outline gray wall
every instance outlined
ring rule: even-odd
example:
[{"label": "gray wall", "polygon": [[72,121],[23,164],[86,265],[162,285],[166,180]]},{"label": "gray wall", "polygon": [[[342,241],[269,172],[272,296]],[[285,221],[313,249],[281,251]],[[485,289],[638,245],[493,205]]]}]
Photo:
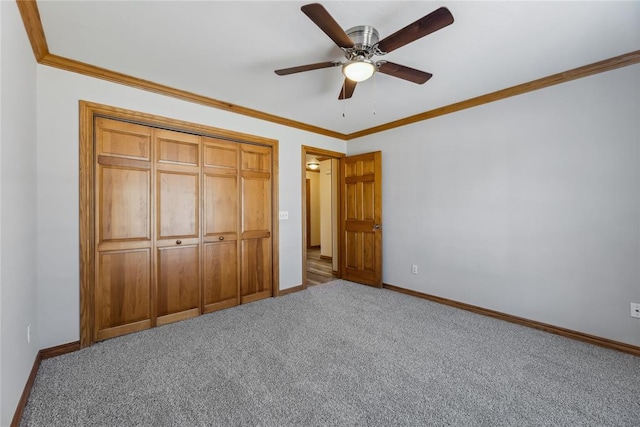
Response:
[{"label": "gray wall", "polygon": [[[384,282],[410,289],[640,346],[640,320],[630,318],[630,302],[640,302],[640,65],[634,65],[348,142],[348,154],[379,150],[383,151]],[[419,275],[411,275],[411,264],[419,265]]]},{"label": "gray wall", "polygon": [[38,218],[38,271],[39,323],[43,348],[79,340],[79,262],[78,243],[79,239],[78,196],[79,177],[78,170],[78,100],[84,100],[187,121],[279,140],[279,210],[289,212],[289,219],[279,221],[279,235],[280,289],[285,289],[302,284],[301,152],[304,145],[345,153],[345,141],[311,133],[184,101],[44,66],[38,66],[37,78],[38,88]]},{"label": "gray wall", "polygon": [[[640,300],[640,64],[349,142],[345,147],[350,153],[383,150],[385,282],[640,346],[640,321],[629,317],[629,302]],[[281,289],[301,284],[301,211],[300,162],[301,144],[344,152],[344,142],[45,67],[36,66],[15,2],[4,1],[0,3],[0,371],[0,424],[8,426],[38,349],[78,340],[78,99],[83,99],[280,139],[280,209],[289,211],[289,220],[280,222]],[[26,343],[26,326],[34,327],[31,345]],[[419,264],[418,276],[410,274],[410,264]]]},{"label": "gray wall", "polygon": [[[37,264],[35,255],[37,246],[36,225],[36,91],[36,63],[15,1],[0,1],[0,8],[0,223],[0,384],[0,425],[9,426],[38,350],[36,276]],[[31,344],[27,343],[27,325],[33,327]]]}]

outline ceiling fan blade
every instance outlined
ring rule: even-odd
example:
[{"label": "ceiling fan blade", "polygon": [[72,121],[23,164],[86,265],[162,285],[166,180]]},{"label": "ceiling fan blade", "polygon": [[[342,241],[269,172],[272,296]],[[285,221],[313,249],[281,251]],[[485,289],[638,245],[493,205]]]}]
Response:
[{"label": "ceiling fan blade", "polygon": [[291,74],[308,71],[319,69],[334,67],[342,65],[342,63],[338,61],[330,61],[328,62],[324,62],[305,65],[282,69],[276,70],[275,71],[276,74],[281,76]]},{"label": "ceiling fan blade", "polygon": [[431,78],[433,74],[390,62],[384,62],[378,67],[378,71],[382,73],[406,80],[418,84],[423,84]]},{"label": "ceiling fan blade", "polygon": [[317,3],[301,6],[302,12],[306,14],[315,24],[333,40],[335,44],[342,48],[350,48],[354,46],[353,41],[332,17],[321,4]]},{"label": "ceiling fan blade", "polygon": [[387,53],[443,28],[453,23],[454,19],[452,15],[448,9],[444,7],[440,8],[385,38],[378,43],[378,47],[380,51]]},{"label": "ceiling fan blade", "polygon": [[349,79],[345,78],[345,80],[342,88],[341,89],[338,99],[341,100],[351,98],[354,92],[357,82],[355,82]]}]

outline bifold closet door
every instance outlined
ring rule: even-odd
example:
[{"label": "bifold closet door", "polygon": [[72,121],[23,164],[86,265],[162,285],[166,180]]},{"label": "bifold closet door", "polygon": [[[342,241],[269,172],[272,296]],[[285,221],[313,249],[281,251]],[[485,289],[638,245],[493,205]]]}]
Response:
[{"label": "bifold closet door", "polygon": [[272,225],[271,154],[271,148],[267,147],[240,143],[241,168],[241,302],[245,303],[265,298],[272,296],[272,244],[271,239]]},{"label": "bifold closet door", "polygon": [[200,255],[201,251],[200,226],[200,137],[184,133],[162,130],[155,130],[156,176],[156,257],[157,325],[160,325],[200,315]]},{"label": "bifold closet door", "polygon": [[272,228],[272,148],[157,128],[98,117],[94,123],[95,181],[94,215],[95,221],[95,284],[92,297],[94,312],[92,330],[94,342],[272,296],[273,283]]},{"label": "bifold closet door", "polygon": [[239,149],[238,143],[204,137],[203,142],[203,184],[204,202],[203,217],[204,225],[203,248],[203,312],[210,312],[240,304],[239,289],[239,244],[238,235],[239,213],[238,205],[239,197],[238,175]]},{"label": "bifold closet door", "polygon": [[95,184],[95,254],[96,264],[95,273],[93,335],[94,340],[101,340],[151,327],[152,323],[152,198],[153,185],[152,172],[152,130],[148,127],[101,118],[95,120],[96,179]]}]

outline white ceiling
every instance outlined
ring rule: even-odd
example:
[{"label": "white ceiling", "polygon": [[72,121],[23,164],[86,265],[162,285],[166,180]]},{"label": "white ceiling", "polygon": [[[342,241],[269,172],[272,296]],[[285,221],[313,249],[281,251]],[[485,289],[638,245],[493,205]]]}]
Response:
[{"label": "white ceiling", "polygon": [[343,59],[342,51],[299,9],[309,1],[54,1],[39,0],[38,4],[49,48],[52,53],[162,84],[343,133],[350,133],[504,88],[640,49],[640,1],[565,2],[405,1],[322,1],[325,8],[344,29],[363,24],[374,26],[383,38],[443,5],[449,8],[455,19],[454,24],[388,54],[384,59],[432,73],[434,77],[424,85],[417,85],[383,74],[358,85],[352,99],[343,102],[337,99],[343,80],[340,68],[331,68],[278,77],[272,70],[311,63]]}]

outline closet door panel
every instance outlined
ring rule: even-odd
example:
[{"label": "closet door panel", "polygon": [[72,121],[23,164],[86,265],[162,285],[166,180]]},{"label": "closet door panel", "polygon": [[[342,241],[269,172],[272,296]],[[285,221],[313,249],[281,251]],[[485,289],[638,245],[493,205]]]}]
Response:
[{"label": "closet door panel", "polygon": [[238,143],[214,138],[203,137],[204,167],[207,168],[215,168],[218,174],[223,174],[227,173],[233,175],[237,175],[238,163]]},{"label": "closet door panel", "polygon": [[238,172],[239,152],[238,143],[212,138],[203,138],[203,189],[204,199],[203,220],[204,224],[203,275],[203,311],[208,312],[240,304],[239,287],[239,258],[238,235],[239,221]]},{"label": "closet door panel", "polygon": [[200,315],[201,289],[201,232],[200,228],[201,170],[200,160],[201,138],[195,135],[165,130],[155,130],[154,136],[156,179],[156,194],[155,203],[156,221],[155,244],[156,248],[155,271],[157,326]]},{"label": "closet door panel", "polygon": [[271,232],[272,216],[271,149],[267,147],[241,144],[241,261],[241,294],[243,303],[272,296],[272,252]]},{"label": "closet door panel", "polygon": [[177,132],[162,130],[157,130],[155,134],[156,136],[157,162],[172,165],[176,165],[199,166],[199,153],[200,137],[193,135]]},{"label": "closet door panel", "polygon": [[242,187],[243,195],[243,214],[242,229],[243,237],[259,236],[266,237],[270,236],[271,222],[271,186],[270,179],[260,176],[256,177],[250,176],[254,174],[243,174],[243,183]]},{"label": "closet door panel", "polygon": [[157,312],[158,316],[157,323],[159,325],[199,315],[199,255],[198,244],[182,246],[162,247],[157,249]]},{"label": "closet door panel", "polygon": [[95,271],[93,335],[93,340],[101,340],[151,327],[153,321],[152,304],[153,293],[152,278],[152,179],[151,148],[152,132],[148,127],[98,117],[95,122],[96,179],[95,184],[95,233],[96,241],[95,252],[96,266]]},{"label": "closet door panel", "polygon": [[270,147],[247,144],[241,144],[242,157],[241,160],[241,167],[243,171],[252,171],[270,173],[271,171],[271,149]]},{"label": "closet door panel", "polygon": [[106,167],[99,167],[99,216],[101,220],[99,230],[99,242],[127,239],[149,240],[151,236],[150,209],[150,193],[151,183],[149,170],[110,166]]},{"label": "closet door panel", "polygon": [[271,250],[271,239],[266,238],[264,239],[250,239],[242,241],[242,303],[245,303],[272,296],[272,273]]},{"label": "closet door panel", "polygon": [[126,333],[145,329],[151,327],[151,312],[150,308],[151,290],[151,260],[149,248],[125,251],[106,251],[99,254],[98,261],[98,276],[100,285],[96,294],[96,322],[97,336],[99,340]]},{"label": "closet door panel", "polygon": [[97,118],[95,123],[96,147],[96,153],[99,157],[103,156],[124,159],[132,159],[141,160],[149,162],[151,159],[151,137],[152,129],[148,127],[141,125],[103,118]]},{"label": "closet door panel", "polygon": [[205,213],[204,219],[205,225],[204,236],[226,235],[236,237],[237,233],[238,214],[237,203],[238,197],[237,176],[219,176],[208,173],[204,175]]},{"label": "closet door panel", "polygon": [[271,148],[241,144],[241,174],[242,184],[241,191],[242,197],[241,201],[242,207],[242,238],[270,237],[271,229],[271,206],[272,201],[271,182]]},{"label": "closet door panel", "polygon": [[198,207],[199,195],[198,174],[160,171],[157,176],[157,219],[158,229],[157,233],[158,239],[181,237],[199,237],[199,216]]},{"label": "closet door panel", "polygon": [[216,243],[204,243],[204,263],[203,267],[204,283],[204,312],[210,312],[219,309],[234,306],[238,304],[238,267],[237,262],[238,258],[237,241],[227,241]]}]

